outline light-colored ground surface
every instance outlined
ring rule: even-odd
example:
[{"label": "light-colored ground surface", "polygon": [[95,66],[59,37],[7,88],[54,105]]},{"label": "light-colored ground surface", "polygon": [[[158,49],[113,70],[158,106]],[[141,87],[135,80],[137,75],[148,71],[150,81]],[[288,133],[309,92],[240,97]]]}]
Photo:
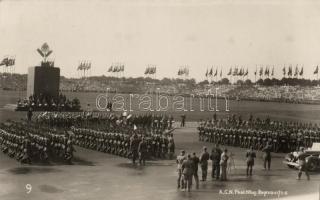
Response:
[{"label": "light-colored ground surface", "polygon": [[[214,199],[260,199],[264,197],[260,196],[248,195],[225,195],[219,193],[228,190],[236,192],[245,190],[258,191],[259,189],[265,191],[287,191],[288,195],[284,199],[319,199],[319,190],[320,174],[313,173],[310,181],[305,180],[305,177],[299,181],[295,180],[297,171],[289,169],[281,163],[283,155],[274,155],[272,162],[272,170],[269,172],[262,170],[262,161],[260,152],[257,159],[253,177],[248,179],[245,175],[244,149],[236,148],[229,148],[234,154],[236,169],[233,169],[227,182],[212,181],[209,177],[208,182],[200,182],[200,190],[194,190],[190,193],[184,192],[176,189],[176,166],[173,160],[158,161],[148,162],[146,166],[142,167],[139,166],[133,167],[127,159],[121,158],[98,152],[77,148],[76,159],[74,165],[57,165],[47,166],[35,165],[31,166],[27,165],[21,165],[14,160],[9,158],[0,152],[0,200],[18,200],[22,199],[43,200],[60,200],[64,199],[85,200],[92,199],[99,200],[104,199],[133,200],[194,199],[209,200]],[[182,148],[190,152],[194,151],[199,152],[204,144],[210,148],[212,144],[198,142],[195,128],[186,128],[175,130],[175,138],[177,145],[177,151]],[[26,184],[31,184],[33,190],[27,195]],[[269,195],[265,198],[272,199],[276,199],[277,195]],[[209,173],[212,171],[210,166]]]}]

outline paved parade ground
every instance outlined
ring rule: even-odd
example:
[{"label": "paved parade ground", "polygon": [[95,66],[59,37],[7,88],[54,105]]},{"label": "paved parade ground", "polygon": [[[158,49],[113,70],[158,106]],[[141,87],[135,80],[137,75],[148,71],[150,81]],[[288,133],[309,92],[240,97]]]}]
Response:
[{"label": "paved parade ground", "polygon": [[[0,152],[0,200],[18,200],[22,199],[43,200],[60,200],[67,199],[82,200],[95,199],[136,200],[191,199],[278,199],[278,194],[262,196],[259,192],[264,191],[281,192],[284,199],[319,199],[319,191],[320,174],[312,173],[310,182],[303,176],[301,181],[296,180],[297,171],[287,168],[282,162],[284,154],[273,154],[272,171],[264,171],[262,165],[262,154],[258,152],[253,178],[247,178],[245,174],[245,149],[237,148],[227,148],[234,154],[235,168],[231,170],[227,182],[213,181],[209,177],[206,182],[200,182],[200,188],[189,193],[177,189],[176,180],[176,165],[174,160],[149,161],[144,167],[132,165],[128,159],[77,147],[73,165],[54,163],[50,165],[22,165]],[[181,149],[200,154],[201,148],[205,145],[211,150],[213,144],[198,142],[196,127],[189,123],[187,128],[175,130],[174,135],[177,153]],[[237,195],[225,193],[238,193]],[[208,173],[211,174],[211,166]]]}]

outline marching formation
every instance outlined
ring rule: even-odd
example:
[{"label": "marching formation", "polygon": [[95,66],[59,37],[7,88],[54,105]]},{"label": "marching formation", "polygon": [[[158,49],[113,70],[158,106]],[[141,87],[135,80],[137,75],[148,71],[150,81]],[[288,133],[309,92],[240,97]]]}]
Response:
[{"label": "marching formation", "polygon": [[81,113],[73,113],[43,112],[34,117],[34,122],[32,122],[28,113],[29,122],[8,122],[1,124],[0,131],[0,145],[3,152],[23,163],[27,163],[60,159],[70,163],[73,157],[74,148],[73,144],[86,148],[116,155],[132,159],[134,164],[138,158],[142,164],[147,159],[159,159],[172,158],[175,150],[175,146],[172,133],[173,129],[173,118],[168,116],[152,115],[128,115],[125,113],[119,116],[112,114],[101,115],[101,114],[85,112]]},{"label": "marching formation", "polygon": [[111,131],[120,132],[118,131],[126,132],[131,129],[135,127],[139,130],[143,130],[161,133],[162,132],[169,129],[170,131],[173,127],[174,120],[172,116],[164,115],[157,115],[149,113],[138,115],[133,114],[129,114],[125,112],[119,115],[112,113],[90,112],[43,112],[34,117],[34,120],[39,124],[43,126],[55,127],[62,128],[69,128],[72,126],[83,127],[90,128],[90,127],[107,129]]},{"label": "marching formation", "polygon": [[269,117],[264,120],[257,118],[255,120],[251,114],[249,120],[242,120],[241,116],[237,117],[234,115],[225,119],[217,119],[216,114],[212,120],[200,121],[198,128],[199,132],[199,140],[225,145],[242,147],[243,148],[248,148],[252,147],[257,150],[261,150],[268,144],[272,146],[272,152],[287,152],[297,150],[301,147],[311,147],[313,142],[320,142],[320,129],[317,124],[313,124],[307,123],[305,124],[294,122],[271,121]]},{"label": "marching formation", "polygon": [[73,156],[73,151],[72,136],[65,132],[59,132],[55,130],[37,126],[33,124],[20,123],[14,122],[7,122],[0,125],[0,144],[2,152],[22,163],[27,163],[31,164],[33,162],[46,162],[52,160],[60,160],[65,161],[70,163]]},{"label": "marching formation", "polygon": [[156,158],[172,158],[175,148],[174,141],[171,133],[160,134],[148,133],[143,133],[137,134],[134,130],[130,133],[120,133],[122,132],[119,128],[117,132],[113,132],[90,129],[72,127],[71,129],[74,134],[75,144],[85,148],[103,152],[112,154],[132,159],[134,164],[137,158],[151,159]]}]

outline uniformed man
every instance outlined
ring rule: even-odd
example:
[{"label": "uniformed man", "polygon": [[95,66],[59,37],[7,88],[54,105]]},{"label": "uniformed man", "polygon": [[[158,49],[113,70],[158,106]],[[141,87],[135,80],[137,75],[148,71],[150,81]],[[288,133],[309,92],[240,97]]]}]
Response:
[{"label": "uniformed man", "polygon": [[179,126],[184,127],[185,127],[185,125],[186,115],[184,114],[182,115],[181,116],[181,125]]},{"label": "uniformed man", "polygon": [[186,161],[185,151],[183,150],[181,150],[180,155],[178,155],[176,160],[177,166],[178,175],[177,184],[178,190],[180,187],[184,188],[184,180],[182,178],[182,165],[184,161],[185,159]]},{"label": "uniformed man", "polygon": [[208,161],[210,156],[208,152],[207,151],[207,147],[203,147],[203,151],[200,157],[200,163],[202,171],[202,180],[200,181],[206,181],[207,177],[208,165]]},{"label": "uniformed man", "polygon": [[192,177],[194,173],[194,163],[192,159],[190,154],[188,154],[187,159],[183,161],[182,166],[182,171],[184,178],[185,185],[184,189],[188,191],[189,192],[191,191],[192,181]]},{"label": "uniformed man", "polygon": [[265,153],[263,154],[264,164],[264,168],[266,171],[266,169],[270,170],[271,162],[271,157],[272,145],[271,147],[270,142],[267,142],[267,145],[261,150]]},{"label": "uniformed man", "polygon": [[247,176],[252,176],[252,171],[254,164],[254,159],[256,158],[256,154],[253,149],[253,146],[251,146],[249,150],[246,152],[246,156],[247,170],[246,169]]},{"label": "uniformed man", "polygon": [[33,112],[32,108],[30,107],[28,110],[27,114],[27,118],[29,122],[32,120]]},{"label": "uniformed man", "polygon": [[222,154],[221,153],[220,166],[220,172],[221,172],[220,176],[220,180],[222,181],[226,181],[227,179],[227,164],[229,157],[227,154],[227,150],[226,148]]},{"label": "uniformed man", "polygon": [[138,151],[139,145],[140,142],[136,133],[134,133],[131,138],[130,145],[131,154],[132,158],[132,163],[135,164],[135,162],[139,155]]},{"label": "uniformed man", "polygon": [[139,164],[142,165],[142,164],[145,165],[145,161],[147,156],[147,144],[144,137],[142,137],[141,142],[140,142],[138,147],[139,157]]},{"label": "uniformed man", "polygon": [[211,176],[213,180],[215,177],[217,181],[218,180],[220,176],[220,162],[222,151],[219,147],[218,143],[217,145],[216,143],[215,146],[212,150],[212,152],[210,156],[210,158],[212,161],[212,172]]},{"label": "uniformed man", "polygon": [[192,159],[194,167],[194,171],[193,175],[192,175],[195,181],[196,185],[196,189],[200,188],[199,187],[199,183],[198,172],[198,167],[200,160],[197,156],[195,152],[194,151]]}]

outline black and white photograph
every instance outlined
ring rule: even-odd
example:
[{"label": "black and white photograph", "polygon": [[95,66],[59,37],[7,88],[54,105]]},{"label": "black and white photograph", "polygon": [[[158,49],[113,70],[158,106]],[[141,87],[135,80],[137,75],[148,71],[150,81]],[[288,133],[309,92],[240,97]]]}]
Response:
[{"label": "black and white photograph", "polygon": [[0,200],[234,200],[280,199],[285,200],[320,200],[320,1],[313,0],[104,0],[0,0]]}]

